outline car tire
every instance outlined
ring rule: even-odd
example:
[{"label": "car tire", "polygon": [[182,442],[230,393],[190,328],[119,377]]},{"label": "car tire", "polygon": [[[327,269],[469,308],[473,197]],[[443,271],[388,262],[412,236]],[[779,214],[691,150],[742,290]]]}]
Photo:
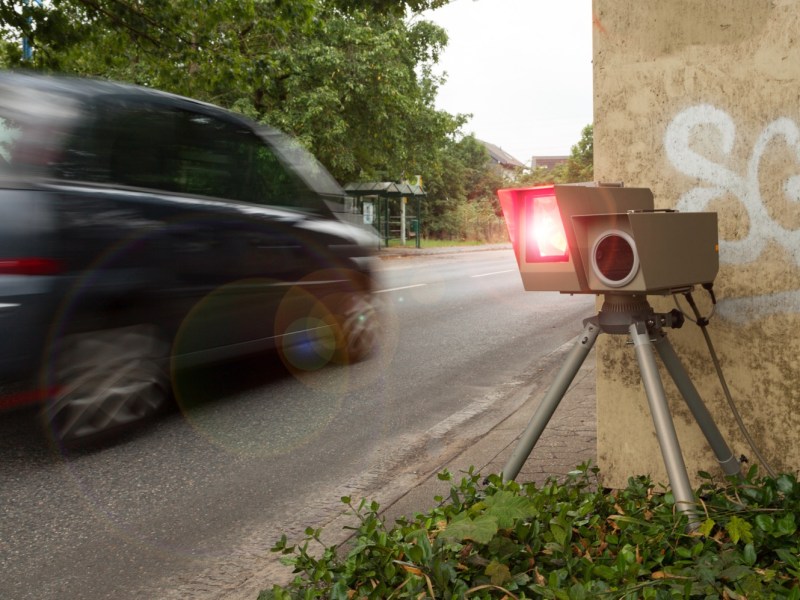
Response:
[{"label": "car tire", "polygon": [[44,423],[55,442],[64,447],[75,447],[90,443],[140,423],[161,411],[167,403],[170,390],[168,371],[168,346],[153,325],[137,325],[96,331],[66,334],[54,347],[47,365],[46,380],[51,391],[43,412]]},{"label": "car tire", "polygon": [[380,322],[373,295],[366,290],[357,290],[348,294],[340,300],[336,316],[336,350],[333,357],[334,361],[340,364],[350,364],[362,361],[369,357],[376,348],[380,332]]}]

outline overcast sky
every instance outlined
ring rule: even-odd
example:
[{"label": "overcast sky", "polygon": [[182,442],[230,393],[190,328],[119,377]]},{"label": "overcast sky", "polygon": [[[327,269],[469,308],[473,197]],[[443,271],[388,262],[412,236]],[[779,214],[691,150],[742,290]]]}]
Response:
[{"label": "overcast sky", "polygon": [[449,43],[437,67],[447,73],[447,82],[440,88],[437,107],[452,113],[471,113],[473,117],[463,130],[498,146],[527,165],[533,155],[565,155],[579,139],[582,128],[592,122],[592,25],[591,0],[454,0],[443,8],[427,12],[422,15],[446,29],[449,36]]}]

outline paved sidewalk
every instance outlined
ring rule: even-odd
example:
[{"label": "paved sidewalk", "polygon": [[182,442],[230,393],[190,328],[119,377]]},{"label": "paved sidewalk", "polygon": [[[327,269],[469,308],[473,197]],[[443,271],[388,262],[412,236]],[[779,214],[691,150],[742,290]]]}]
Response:
[{"label": "paved sidewalk", "polygon": [[[517,477],[516,481],[541,483],[551,476],[564,476],[586,460],[596,464],[596,427],[595,356],[593,350],[585,361]],[[437,474],[446,468],[458,479],[472,465],[482,476],[501,472],[539,403],[546,393],[558,369],[541,373],[538,384],[523,405],[493,428],[467,449],[444,464],[420,484],[383,509],[388,525],[401,516],[412,517],[415,513],[426,512],[435,506],[434,496],[448,494],[450,483],[439,481]]]},{"label": "paved sidewalk", "polygon": [[[456,480],[472,466],[483,476],[501,472],[539,403],[544,396],[572,346],[571,342],[556,351],[537,377],[529,396],[519,408],[488,431],[473,444],[429,473],[423,482],[411,488],[395,501],[381,506],[388,525],[401,516],[412,517],[415,513],[426,512],[435,506],[435,496],[449,494],[450,483],[440,481],[436,475],[447,468]],[[595,352],[591,351],[517,477],[517,481],[542,483],[550,476],[563,476],[582,463],[589,461],[596,465],[596,423]],[[511,249],[511,243],[438,248],[382,248],[378,257],[385,259],[413,256],[447,254],[488,250]]]}]

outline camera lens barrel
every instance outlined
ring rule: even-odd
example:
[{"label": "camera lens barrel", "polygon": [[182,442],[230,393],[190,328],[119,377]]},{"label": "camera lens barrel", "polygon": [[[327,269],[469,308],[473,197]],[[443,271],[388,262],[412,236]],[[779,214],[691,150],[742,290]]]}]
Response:
[{"label": "camera lens barrel", "polygon": [[639,270],[639,259],[634,239],[627,232],[616,230],[609,230],[598,236],[593,246],[591,254],[591,264],[593,272],[602,283],[613,288],[625,286],[633,280]]}]

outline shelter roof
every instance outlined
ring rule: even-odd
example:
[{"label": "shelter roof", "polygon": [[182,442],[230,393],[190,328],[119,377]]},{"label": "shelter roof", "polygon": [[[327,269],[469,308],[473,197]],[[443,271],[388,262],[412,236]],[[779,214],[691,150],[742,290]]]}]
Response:
[{"label": "shelter roof", "polygon": [[421,185],[391,182],[354,182],[346,184],[344,188],[349,195],[358,196],[379,196],[391,198],[396,197],[418,197],[427,196]]}]

